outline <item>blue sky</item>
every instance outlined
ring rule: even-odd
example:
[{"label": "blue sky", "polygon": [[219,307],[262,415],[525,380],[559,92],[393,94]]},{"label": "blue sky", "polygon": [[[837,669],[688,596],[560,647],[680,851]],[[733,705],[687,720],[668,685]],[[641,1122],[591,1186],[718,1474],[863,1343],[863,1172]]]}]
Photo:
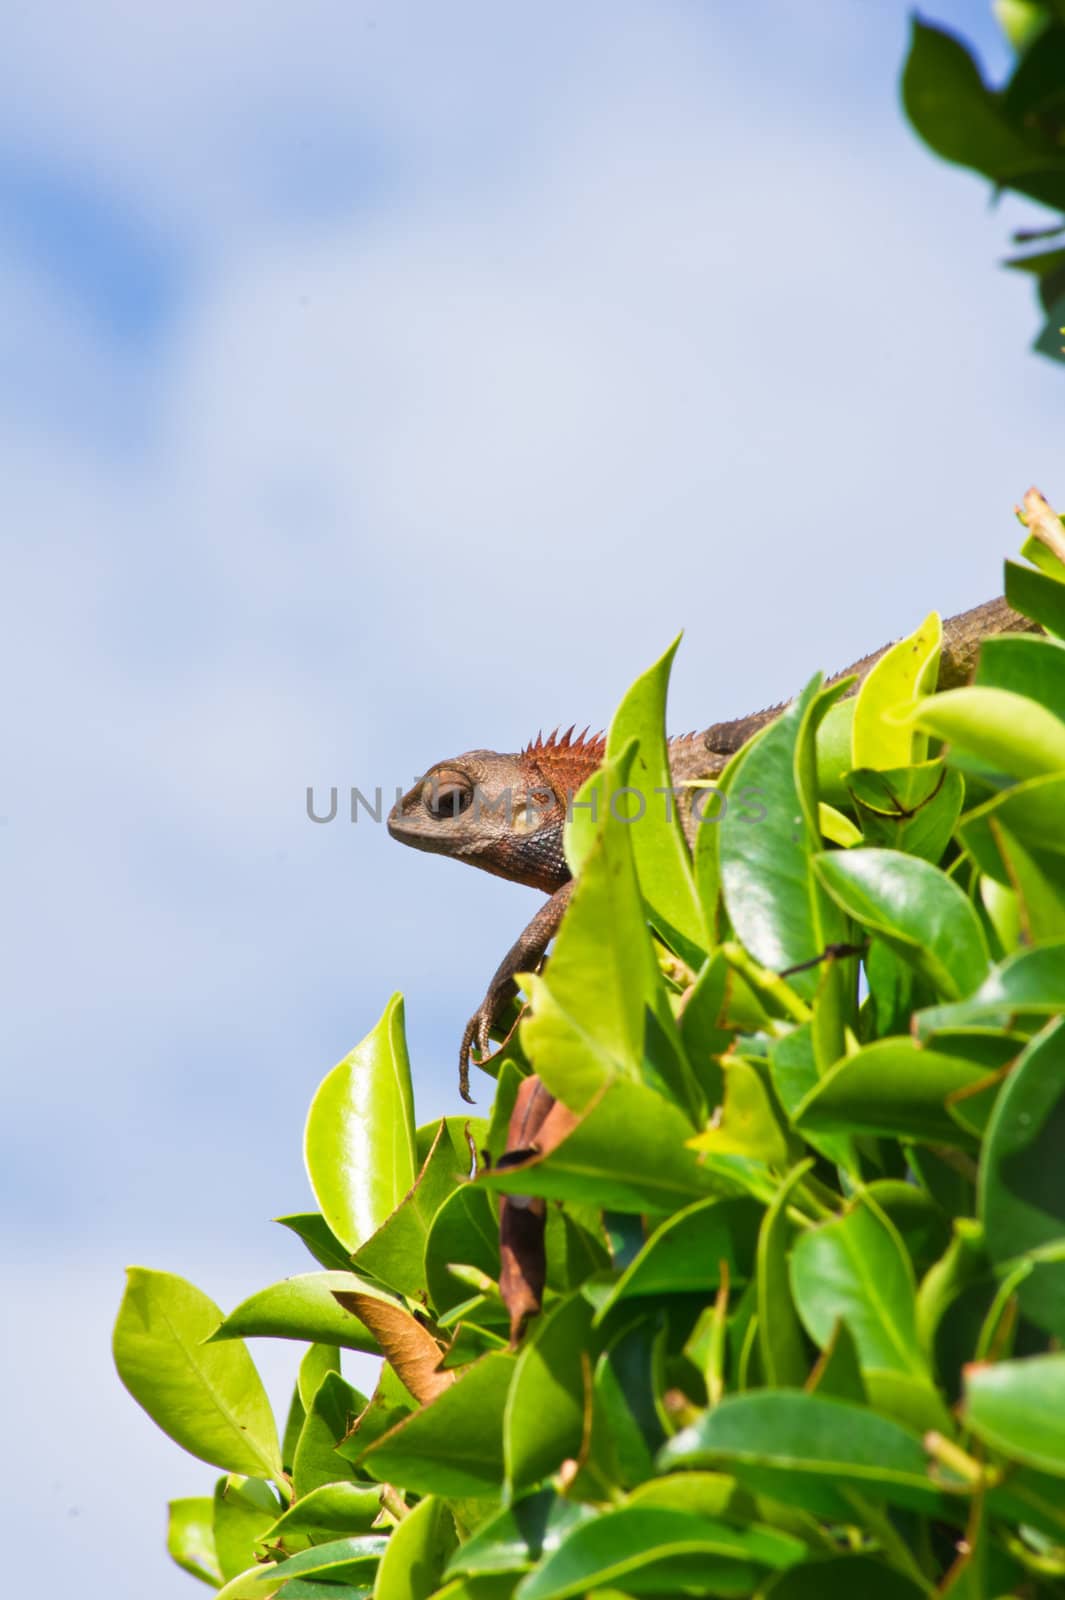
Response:
[{"label": "blue sky", "polygon": [[[166,1495],[206,1491],[213,1475],[156,1434],[112,1377],[107,1340],[127,1261],[184,1272],[226,1306],[306,1261],[270,1217],[309,1203],[300,1153],[304,1109],[321,1075],[371,1027],[395,987],[406,993],[420,1117],[456,1109],[456,1041],[496,962],[538,901],[533,893],[397,847],[367,822],[315,827],[304,817],[305,786],[404,784],[429,763],[477,744],[507,749],[557,722],[604,723],[627,684],[683,626],[672,718],[684,730],[767,703],[915,624],[933,604],[950,613],[990,596],[1017,535],[1009,512],[1031,480],[1059,499],[1061,372],[1026,352],[1039,324],[1028,286],[995,271],[1008,226],[977,181],[932,161],[903,126],[895,88],[908,25],[902,5],[820,4],[363,5],[131,7],[103,0],[64,14],[19,7],[0,65],[0,398],[7,534],[0,637],[6,658],[5,942],[3,1183],[13,1417],[26,1466],[4,1504],[8,1584],[41,1593],[40,1541],[83,1597],[194,1593],[161,1552]],[[983,3],[943,3],[933,11],[978,38],[995,71],[1004,57]],[[256,1348],[279,1396],[295,1370],[295,1348]]]}]

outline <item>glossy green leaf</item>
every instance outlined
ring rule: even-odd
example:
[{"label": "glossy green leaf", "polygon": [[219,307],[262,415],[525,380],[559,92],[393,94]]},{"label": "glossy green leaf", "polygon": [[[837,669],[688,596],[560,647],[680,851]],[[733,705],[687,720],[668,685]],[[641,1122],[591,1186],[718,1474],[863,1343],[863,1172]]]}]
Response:
[{"label": "glossy green leaf", "polygon": [[204,1343],[221,1321],[221,1312],[205,1294],[180,1277],[140,1267],[128,1269],[126,1289],[114,1329],[113,1352],[118,1374],[128,1390],[162,1430],[190,1453],[226,1471],[279,1478],[282,1470],[276,1427],[265,1391],[247,1348],[238,1341],[220,1345]]},{"label": "glossy green leaf", "polygon": [[1008,1029],[1015,1018],[1054,1016],[1065,1010],[1065,939],[1036,948],[1018,951],[997,965],[977,991],[966,1000],[959,1003],[928,1008],[917,1015],[913,1023],[917,1037],[927,1039],[946,1031],[985,1028]]},{"label": "glossy green leaf", "polygon": [[430,1301],[437,1312],[442,1313],[460,1305],[469,1295],[468,1287],[451,1272],[451,1265],[458,1264],[474,1267],[493,1280],[498,1280],[500,1272],[499,1219],[492,1200],[481,1185],[466,1184],[454,1191],[439,1209],[431,1224],[425,1243],[424,1270]]},{"label": "glossy green leaf", "polygon": [[320,1264],[328,1270],[350,1271],[351,1267],[351,1257],[337,1239],[320,1213],[308,1212],[278,1217],[274,1220],[300,1237],[310,1252]]},{"label": "glossy green leaf", "polygon": [[855,1521],[855,1511],[846,1491],[933,1514],[943,1508],[942,1495],[927,1474],[925,1454],[919,1437],[886,1418],[857,1405],[815,1395],[779,1390],[730,1396],[668,1442],[659,1453],[659,1467],[719,1467],[731,1473],[756,1492],[844,1522]]},{"label": "glossy green leaf", "polygon": [[590,1394],[586,1392],[595,1350],[589,1338],[593,1314],[591,1304],[579,1294],[571,1296],[534,1324],[521,1349],[516,1362],[503,1419],[505,1481],[508,1497],[536,1484],[580,1452]]},{"label": "glossy green leaf", "polygon": [[577,1524],[599,1514],[596,1509],[577,1501],[561,1498],[553,1488],[545,1488],[519,1499],[482,1525],[453,1555],[448,1564],[447,1575],[479,1575],[527,1570],[558,1547],[565,1535]]},{"label": "glossy green leaf", "polygon": [[1032,699],[1065,721],[1065,645],[1060,640],[1029,635],[1007,635],[987,639],[982,643],[974,681],[979,686],[1003,689]]},{"label": "glossy green leaf", "polygon": [[882,1134],[943,1144],[971,1146],[972,1138],[949,1113],[948,1099],[987,1079],[987,1069],[958,1057],[919,1047],[913,1040],[899,1037],[877,1040],[843,1059],[815,1084],[793,1114],[799,1129],[844,1134]]},{"label": "glossy green leaf", "polygon": [[947,999],[958,999],[972,992],[987,975],[990,962],[980,917],[960,888],[946,875],[928,863],[893,850],[863,849],[845,852],[827,852],[815,857],[815,868],[822,883],[845,912],[888,943],[895,952],[913,965]]},{"label": "glossy green leaf", "polygon": [[277,1497],[262,1480],[231,1475],[220,1480],[216,1486],[213,1501],[214,1544],[222,1577],[227,1581],[245,1570],[254,1561],[256,1543],[276,1520],[280,1509]]},{"label": "glossy green leaf", "polygon": [[260,1541],[263,1547],[282,1540],[290,1552],[301,1544],[322,1543],[338,1537],[368,1533],[381,1508],[379,1488],[361,1486],[351,1482],[330,1482],[303,1494],[265,1531]]},{"label": "glossy green leaf", "polygon": [[426,1244],[435,1216],[444,1202],[464,1179],[469,1158],[467,1153],[465,1166],[459,1166],[445,1120],[441,1120],[429,1152],[413,1187],[393,1213],[355,1255],[355,1269],[412,1300],[426,1289]]},{"label": "glossy green leaf", "polygon": [[938,759],[907,767],[875,772],[866,768],[849,772],[845,777],[866,845],[894,849],[937,865],[949,842],[964,802],[965,784],[962,775]]},{"label": "glossy green leaf", "polygon": [[982,762],[989,771],[1021,779],[1065,770],[1065,723],[1036,702],[1005,690],[973,686],[943,692],[923,701],[905,720]]},{"label": "glossy green leaf", "polygon": [[[979,1207],[989,1253],[999,1267],[1040,1247],[1065,1242],[1065,1162],[1062,1158],[1065,1135],[1065,1018],[1057,1018],[1031,1041],[1006,1081],[992,1113],[980,1166]],[[1035,1262],[1031,1272],[1017,1290],[1024,1314],[1049,1332],[1065,1339],[1065,1260]]]},{"label": "glossy green leaf", "polygon": [[855,1554],[818,1558],[802,1562],[773,1578],[760,1594],[760,1600],[817,1600],[854,1600],[855,1595],[864,1600],[919,1600],[927,1594],[924,1588],[879,1558],[871,1555]]},{"label": "glossy green leaf", "polygon": [[355,1252],[395,1210],[415,1181],[417,1166],[412,1091],[405,1037],[402,996],[394,995],[375,1029],[326,1076],[310,1104],[304,1139],[304,1154],[308,1175],[323,1217],[344,1248]]},{"label": "glossy green leaf", "polygon": [[216,1588],[222,1580],[214,1543],[213,1524],[214,1503],[212,1497],[190,1497],[170,1501],[168,1511],[167,1549],[171,1557],[183,1570]]},{"label": "glossy green leaf", "polygon": [[621,1300],[666,1294],[713,1292],[721,1282],[722,1264],[731,1284],[746,1282],[753,1272],[762,1207],[747,1195],[732,1198],[701,1200],[677,1210],[657,1228],[599,1305],[599,1321]]},{"label": "glossy green leaf", "polygon": [[444,1390],[429,1404],[411,1414],[374,1443],[362,1458],[367,1469],[377,1477],[402,1484],[420,1494],[481,1495],[498,1493],[503,1480],[503,1413],[515,1363],[510,1352],[490,1353],[467,1369],[452,1386]]},{"label": "glossy green leaf", "polygon": [[373,1288],[350,1272],[327,1271],[300,1275],[281,1281],[250,1296],[223,1320],[211,1337],[218,1342],[247,1337],[273,1337],[336,1345],[371,1353],[380,1352],[376,1341],[362,1322],[337,1302],[334,1291],[375,1293]]},{"label": "glossy green leaf", "polygon": [[[263,1592],[271,1593],[271,1585],[277,1582],[290,1583],[293,1579],[314,1580],[329,1586],[350,1579],[363,1582],[372,1581],[379,1562],[387,1550],[389,1537],[381,1534],[367,1534],[323,1543],[293,1555],[273,1567],[260,1568],[260,1590],[250,1585],[246,1592],[251,1600]],[[325,1587],[324,1596],[329,1597],[332,1591],[331,1587]]]},{"label": "glossy green leaf", "polygon": [[[829,702],[816,679],[745,752],[737,767],[733,784],[758,791],[766,815],[756,823],[731,806],[720,824],[720,856],[722,887],[730,921],[747,951],[766,968],[776,972],[809,961],[843,936],[841,917],[820,889],[812,871],[812,859],[821,846],[815,805],[804,791],[802,764],[812,762],[813,730]],[[800,995],[812,996],[822,976],[813,969],[795,975],[793,982]]]},{"label": "glossy green leaf", "polygon": [[[770,1070],[773,1087],[778,1101],[794,1125],[800,1105],[820,1079],[811,1025],[804,1023],[771,1041],[769,1049]],[[850,1171],[858,1171],[858,1161],[853,1141],[846,1135],[825,1134],[803,1128],[803,1138],[833,1164]]]},{"label": "glossy green leaf", "polygon": [[641,898],[633,854],[633,827],[626,822],[623,806],[615,803],[618,791],[628,786],[636,747],[631,743],[619,759],[604,764],[585,788],[598,808],[595,838],[581,866],[575,891],[556,942],[546,978],[530,976],[524,981],[531,1000],[530,1012],[520,1026],[522,1045],[549,1090],[572,1109],[581,1110],[616,1076],[636,1081],[642,1076],[646,1014],[649,1009],[672,1026]]},{"label": "glossy green leaf", "polygon": [[783,1568],[802,1557],[806,1548],[797,1540],[769,1529],[736,1529],[711,1519],[661,1507],[636,1505],[606,1510],[596,1519],[578,1524],[517,1588],[514,1600],[560,1600],[586,1596],[592,1587],[632,1579],[644,1593],[653,1573],[666,1588],[682,1589],[696,1581],[715,1594],[746,1594],[756,1584],[759,1570]]},{"label": "glossy green leaf", "polygon": [[[639,742],[626,780],[643,799],[642,814],[631,824],[632,846],[639,881],[647,903],[650,919],[672,949],[697,969],[712,943],[694,880],[691,858],[682,832],[678,806],[674,801],[666,738],[665,706],[670,671],[679,641],[679,637],[658,661],[633,684],[612,718],[606,745],[607,761],[616,760],[633,738]],[[634,815],[642,808],[634,801]]]},{"label": "glossy green leaf", "polygon": [[331,1345],[315,1344],[310,1347],[301,1359],[297,1379],[297,1391],[305,1412],[311,1408],[316,1394],[326,1376],[331,1372],[340,1373],[341,1369],[339,1348]]},{"label": "glossy green leaf", "polygon": [[966,1426],[989,1445],[1009,1457],[1058,1477],[1065,1477],[1065,1351],[1050,1354],[969,1367],[965,1374],[964,1418]]},{"label": "glossy green leaf", "polygon": [[307,1414],[295,1449],[292,1472],[295,1491],[301,1499],[324,1486],[353,1479],[356,1473],[350,1462],[338,1453],[338,1447],[347,1437],[366,1405],[366,1398],[344,1380],[337,1371],[325,1375],[316,1392]]},{"label": "glossy green leaf", "polygon": [[897,642],[872,667],[858,690],[852,728],[852,759],[849,765],[856,768],[893,769],[925,760],[927,739],[888,719],[884,713],[906,704],[915,704],[935,688],[942,638],[942,627],[938,613],[932,612],[912,635]]},{"label": "glossy green leaf", "polygon": [[711,1120],[690,1142],[693,1148],[715,1155],[737,1155],[779,1169],[786,1167],[789,1154],[787,1138],[776,1111],[763,1073],[755,1063],[734,1053],[723,1060],[723,1096]]},{"label": "glossy green leaf", "polygon": [[673,1104],[640,1085],[618,1080],[608,1086],[564,1140],[551,1152],[514,1168],[485,1173],[477,1183],[497,1192],[527,1193],[553,1199],[589,1202],[617,1212],[670,1211],[704,1195],[737,1193],[747,1185],[749,1164],[734,1156],[702,1160],[684,1144],[692,1132],[689,1121]]},{"label": "glossy green leaf", "polygon": [[870,1204],[859,1201],[844,1216],[810,1229],[797,1240],[791,1256],[791,1283],[796,1307],[812,1339],[824,1349],[839,1318],[844,1321],[854,1338],[863,1374],[881,1369],[927,1379],[927,1365],[916,1334],[915,1287],[911,1264],[895,1229]]},{"label": "glossy green leaf", "polygon": [[430,1495],[418,1503],[398,1524],[391,1534],[379,1565],[374,1590],[375,1600],[429,1600],[442,1579],[449,1555],[457,1543],[453,1519],[445,1503]]},{"label": "glossy green leaf", "polygon": [[1014,608],[1038,622],[1060,638],[1065,637],[1065,584],[1045,574],[1012,562],[1006,562],[1005,583],[1006,597]]},{"label": "glossy green leaf", "polygon": [[796,1230],[787,1213],[795,1190],[814,1164],[807,1160],[795,1167],[782,1184],[764,1215],[759,1232],[757,1250],[758,1336],[762,1370],[768,1387],[799,1387],[807,1377],[808,1363],[801,1327],[792,1298],[789,1276],[789,1253]]}]

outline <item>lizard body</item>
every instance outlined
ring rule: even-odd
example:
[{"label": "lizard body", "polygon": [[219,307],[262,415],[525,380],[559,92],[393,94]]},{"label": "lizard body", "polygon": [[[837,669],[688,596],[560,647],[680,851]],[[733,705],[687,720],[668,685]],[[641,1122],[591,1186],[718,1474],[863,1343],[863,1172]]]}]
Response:
[{"label": "lizard body", "polygon": [[[391,836],[415,848],[452,857],[498,875],[542,890],[550,896],[504,957],[462,1039],[459,1088],[467,1101],[469,1052],[475,1043],[482,1057],[488,1054],[491,1028],[515,992],[514,975],[539,967],[567,906],[573,886],[563,852],[563,834],[569,800],[604,761],[604,736],[575,735],[572,729],[536,739],[516,754],[474,750],[434,766],[395,806],[387,819]],[[718,777],[734,754],[785,708],[781,704],[668,742],[671,775],[676,785]],[[995,633],[1030,630],[1032,624],[1012,610],[1003,599],[996,599],[944,622],[938,687],[953,688],[971,678],[981,639]],[[830,684],[854,675],[857,686],[891,646],[887,644],[829,679]]]}]

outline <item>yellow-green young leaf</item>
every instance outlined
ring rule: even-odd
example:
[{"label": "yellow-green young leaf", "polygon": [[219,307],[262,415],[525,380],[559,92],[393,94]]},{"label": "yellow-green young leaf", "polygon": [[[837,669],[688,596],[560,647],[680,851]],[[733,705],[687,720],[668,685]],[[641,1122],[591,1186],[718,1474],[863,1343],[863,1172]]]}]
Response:
[{"label": "yellow-green young leaf", "polygon": [[809,1334],[821,1348],[826,1348],[838,1318],[844,1320],[855,1340],[863,1373],[880,1370],[896,1372],[925,1381],[929,1371],[917,1337],[915,1291],[912,1265],[899,1236],[878,1207],[860,1200],[850,1211],[801,1235],[791,1252],[791,1281],[796,1307]]},{"label": "yellow-green young leaf", "polygon": [[1021,1359],[969,1366],[964,1372],[964,1423],[980,1438],[1009,1457],[1057,1477],[1065,1477],[1065,1353],[1060,1351]]},{"label": "yellow-green young leaf", "polygon": [[934,689],[938,670],[942,636],[939,614],[932,612],[912,635],[899,641],[873,667],[862,684],[857,697],[852,728],[852,768],[889,769],[925,760],[927,738],[885,717],[885,712],[913,705]]},{"label": "yellow-green young leaf", "polygon": [[419,1503],[392,1531],[378,1568],[373,1593],[375,1600],[427,1600],[436,1592],[449,1556],[457,1543],[453,1518],[447,1504],[430,1494]]},{"label": "yellow-green young leaf", "polygon": [[228,1580],[245,1571],[255,1558],[257,1542],[278,1518],[280,1507],[277,1498],[263,1480],[231,1474],[217,1482],[214,1495],[214,1542],[222,1578]]},{"label": "yellow-green young leaf", "polygon": [[820,832],[824,838],[843,848],[849,848],[862,843],[863,837],[861,831],[845,814],[826,802],[820,800],[818,810]]},{"label": "yellow-green young leaf", "polygon": [[220,1586],[221,1578],[213,1537],[213,1500],[208,1496],[172,1500],[169,1504],[167,1550],[174,1561],[185,1571],[207,1583],[213,1588]]},{"label": "yellow-green young leaf", "polygon": [[646,1014],[652,1013],[659,1023],[663,1053],[654,1064],[666,1081],[664,1087],[694,1118],[702,1099],[688,1063],[676,1045],[676,1032],[648,928],[633,855],[632,827],[625,819],[624,804],[613,803],[628,784],[637,745],[632,741],[617,760],[606,762],[583,793],[594,796],[596,835],[581,864],[575,890],[545,977],[521,979],[531,996],[530,1014],[521,1025],[522,1045],[549,1090],[573,1110],[581,1110],[616,1076],[638,1081],[644,1074]]},{"label": "yellow-green young leaf", "polygon": [[647,901],[651,919],[671,947],[693,966],[700,966],[711,943],[677,809],[670,793],[672,782],[668,756],[665,720],[666,695],[671,666],[680,638],[632,685],[615,713],[607,736],[606,759],[615,760],[633,738],[639,742],[627,781],[643,799],[642,809],[637,803],[631,828],[632,846],[641,887]]},{"label": "yellow-green young leaf", "polygon": [[1065,770],[1065,722],[1034,701],[1007,690],[974,686],[952,690],[930,697],[904,715],[905,724],[919,727],[986,764],[991,770],[1021,779]]},{"label": "yellow-green young leaf", "polygon": [[171,1274],[135,1267],[128,1270],[126,1289],[114,1328],[113,1350],[116,1367],[123,1384],[161,1429],[192,1454],[226,1471],[278,1479],[283,1471],[274,1417],[255,1366],[243,1342],[204,1343],[221,1322],[221,1310],[193,1284]]},{"label": "yellow-green young leaf", "polygon": [[326,1222],[345,1248],[353,1252],[374,1234],[413,1186],[417,1170],[416,1143],[410,1070],[405,1038],[402,996],[394,995],[375,1029],[326,1076],[312,1100],[305,1129],[304,1154],[311,1185]]}]

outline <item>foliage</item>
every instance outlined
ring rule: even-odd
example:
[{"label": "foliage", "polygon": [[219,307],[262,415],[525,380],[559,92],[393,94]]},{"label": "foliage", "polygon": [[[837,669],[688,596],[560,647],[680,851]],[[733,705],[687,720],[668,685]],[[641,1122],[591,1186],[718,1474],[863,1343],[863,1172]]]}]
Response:
[{"label": "foliage", "polygon": [[[516,1043],[500,1062],[491,1114],[417,1127],[398,996],[368,1038],[326,1077],[309,1110],[304,1153],[318,1210],[287,1219],[320,1268],[260,1291],[225,1318],[196,1288],[166,1273],[132,1269],[113,1345],[120,1377],[162,1430],[224,1474],[209,1494],[171,1503],[169,1551],[226,1600],[282,1595],[291,1600],[562,1600],[568,1596],[912,1597],[1065,1594],[1065,829],[1065,569],[1041,546],[1038,570],[1011,564],[1008,587],[1049,630],[988,640],[972,687],[932,695],[940,635],[935,616],[888,654],[842,718],[818,678],[732,762],[689,854],[674,809],[648,803],[634,822],[615,792],[665,773],[664,705],[669,656],[638,681],[618,712],[597,789],[598,817],[583,809],[568,841],[577,891]],[[512,1349],[500,1290],[500,1195],[546,1200],[547,1284],[543,1310]],[[569,1111],[531,1160],[499,1165],[516,1093],[532,1068]],[[264,1336],[305,1345],[286,1425],[274,1424],[246,1342]],[[384,1353],[375,1393],[362,1396],[342,1376],[342,1349]]]},{"label": "foliage", "polygon": [[[903,104],[916,133],[941,157],[980,173],[993,184],[995,192],[1010,191],[1065,214],[1065,7],[1060,0],[1000,0],[995,9],[1016,57],[1009,81],[997,91],[986,84],[971,50],[957,36],[915,18],[902,81]],[[1009,258],[1004,265],[1034,276],[1046,322],[1034,348],[1057,360],[1065,359],[1062,337],[1065,321],[1065,249],[1059,241],[1065,230],[1065,215],[1058,221],[1014,234],[1014,244],[1040,246]]]}]

